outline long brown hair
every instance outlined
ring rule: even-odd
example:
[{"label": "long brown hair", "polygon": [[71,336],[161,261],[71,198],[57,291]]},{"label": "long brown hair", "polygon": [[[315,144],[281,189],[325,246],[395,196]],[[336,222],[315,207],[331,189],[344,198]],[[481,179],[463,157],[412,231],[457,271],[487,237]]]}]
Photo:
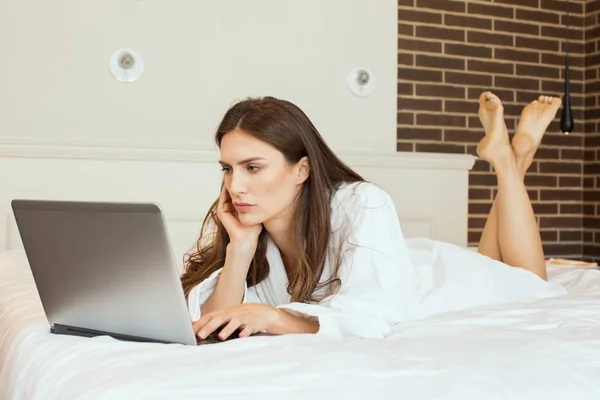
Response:
[{"label": "long brown hair", "polygon": [[[313,300],[314,291],[325,287],[330,292],[339,287],[338,273],[341,262],[341,248],[337,250],[338,256],[330,266],[330,277],[319,284],[330,245],[331,225],[331,199],[341,183],[364,182],[363,178],[342,162],[332,151],[304,112],[291,102],[270,97],[258,98],[249,98],[236,104],[227,111],[216,132],[215,141],[219,147],[224,136],[237,128],[278,149],[290,164],[295,164],[305,155],[309,162],[309,176],[303,184],[294,208],[291,231],[294,253],[291,259],[297,261],[287,288],[293,302],[306,302]],[[181,278],[186,296],[198,284],[224,265],[229,236],[217,216],[218,197],[210,208],[204,221],[195,251],[186,257],[184,273]],[[255,286],[268,276],[270,267],[266,256],[268,233],[264,229],[259,237],[257,246],[246,280],[249,287]]]}]

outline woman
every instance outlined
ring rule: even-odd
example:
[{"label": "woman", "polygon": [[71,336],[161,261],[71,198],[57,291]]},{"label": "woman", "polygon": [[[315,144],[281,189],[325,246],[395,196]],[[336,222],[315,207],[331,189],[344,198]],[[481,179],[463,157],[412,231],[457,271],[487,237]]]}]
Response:
[{"label": "woman", "polygon": [[[407,314],[415,288],[415,273],[392,200],[381,188],[365,181],[336,157],[304,113],[290,102],[269,98],[244,100],[227,111],[216,133],[224,176],[222,192],[205,219],[196,252],[188,258],[182,281],[189,304],[194,329],[200,339],[216,333],[224,341],[237,331],[242,338],[263,331],[273,334],[314,333],[337,337],[385,337]],[[486,134],[478,146],[478,155],[492,164],[498,180],[498,192],[479,245],[479,254],[533,272],[542,280],[546,279],[545,263],[539,231],[523,180],[544,133],[560,106],[560,99],[543,96],[525,107],[511,145],[503,117],[503,108],[498,97],[488,91],[480,96],[479,116]]]}]

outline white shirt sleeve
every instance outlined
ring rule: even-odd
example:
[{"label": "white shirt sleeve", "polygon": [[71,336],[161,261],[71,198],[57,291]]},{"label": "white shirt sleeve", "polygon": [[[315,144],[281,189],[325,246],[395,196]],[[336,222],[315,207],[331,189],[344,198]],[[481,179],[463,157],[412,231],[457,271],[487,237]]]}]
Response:
[{"label": "white shirt sleeve", "polygon": [[[201,317],[201,307],[210,296],[215,288],[223,268],[220,268],[212,273],[209,277],[194,287],[190,292],[188,296],[188,310],[192,321],[198,321]],[[200,246],[204,246],[208,244],[213,240],[216,230],[215,224],[209,224],[206,228],[205,232],[201,239]],[[244,282],[244,295],[242,303],[259,302],[260,301],[253,288],[249,289],[246,282]]]},{"label": "white shirt sleeve", "polygon": [[[188,307],[191,320],[196,321],[201,318],[201,307],[210,296],[215,288],[219,277],[223,268],[222,268],[212,273],[211,275],[191,290],[188,296]],[[254,288],[248,288],[246,282],[244,282],[244,295],[242,303],[249,303],[260,302],[260,300],[253,289]]]},{"label": "white shirt sleeve", "polygon": [[[278,307],[291,313],[312,317],[318,320],[320,326],[317,334],[334,337],[343,337],[382,338],[389,334],[394,324],[402,320],[408,310],[411,296],[415,289],[414,271],[393,201],[387,193],[372,183],[362,183],[339,189],[335,197],[337,207],[332,201],[332,214],[340,213],[344,215],[332,215],[332,220],[347,216],[350,230],[346,232],[349,250],[344,256],[339,272],[341,284],[338,292],[318,303],[291,303]],[[332,229],[332,235],[344,234],[343,230]],[[341,237],[333,241],[344,241]]]}]

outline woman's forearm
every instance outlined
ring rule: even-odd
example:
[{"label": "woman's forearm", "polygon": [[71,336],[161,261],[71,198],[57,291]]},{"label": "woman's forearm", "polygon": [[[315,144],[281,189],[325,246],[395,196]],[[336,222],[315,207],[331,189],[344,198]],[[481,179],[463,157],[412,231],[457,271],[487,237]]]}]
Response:
[{"label": "woman's forearm", "polygon": [[248,271],[252,258],[243,252],[239,252],[234,248],[228,246],[224,266],[218,278],[215,288],[209,297],[201,307],[202,314],[206,314],[210,312],[228,308],[241,304],[244,298],[246,280]]},{"label": "woman's forearm", "polygon": [[317,333],[319,329],[319,323],[316,321],[312,321],[303,317],[293,315],[281,309],[275,309],[278,315],[267,328],[267,332],[274,334],[312,333]]}]

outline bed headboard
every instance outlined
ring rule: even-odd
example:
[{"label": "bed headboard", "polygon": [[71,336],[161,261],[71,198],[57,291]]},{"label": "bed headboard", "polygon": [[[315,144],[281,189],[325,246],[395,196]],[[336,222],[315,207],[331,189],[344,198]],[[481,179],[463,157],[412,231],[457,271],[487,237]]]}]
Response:
[{"label": "bed headboard", "polygon": [[[169,148],[139,148],[88,146],[55,146],[42,144],[0,143],[0,251],[22,247],[10,206],[10,201],[15,198],[32,198],[65,200],[157,202],[164,210],[175,253],[178,258],[194,244],[207,209],[219,194],[221,171],[217,162],[219,153],[210,150]],[[427,237],[466,246],[467,241],[468,197],[468,173],[476,159],[468,155],[413,153],[352,153],[339,156],[367,179],[382,186],[394,199],[404,232],[407,237]]]}]

